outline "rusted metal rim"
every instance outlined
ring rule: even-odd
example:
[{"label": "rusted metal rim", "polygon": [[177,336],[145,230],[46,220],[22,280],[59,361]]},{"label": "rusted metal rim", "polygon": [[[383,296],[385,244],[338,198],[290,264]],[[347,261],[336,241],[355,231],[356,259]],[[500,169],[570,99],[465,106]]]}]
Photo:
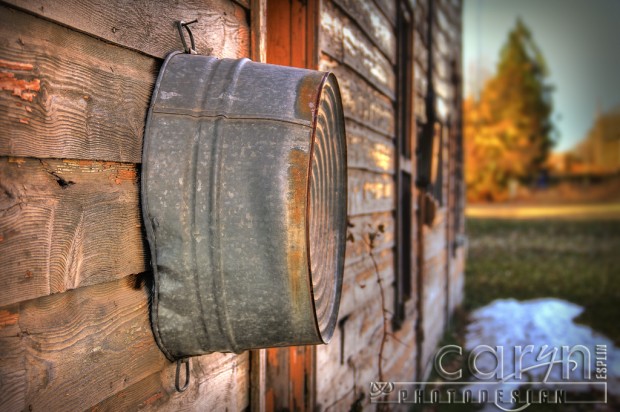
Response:
[{"label": "rusted metal rim", "polygon": [[331,73],[326,75],[318,98],[311,153],[311,166],[309,183],[307,232],[309,249],[308,253],[316,320],[322,340],[325,344],[331,339],[337,321],[339,304],[341,296],[342,278],[344,263],[344,251],[346,240],[347,186],[346,147],[343,113],[339,88],[335,76]]}]

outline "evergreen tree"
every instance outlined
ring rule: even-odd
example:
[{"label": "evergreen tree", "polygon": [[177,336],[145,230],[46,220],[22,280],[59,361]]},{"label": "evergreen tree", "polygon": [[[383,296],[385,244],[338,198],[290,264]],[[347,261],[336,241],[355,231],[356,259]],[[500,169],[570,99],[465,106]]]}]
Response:
[{"label": "evergreen tree", "polygon": [[470,198],[501,198],[505,193],[509,180],[515,179],[524,182],[530,180],[539,174],[553,144],[554,127],[551,121],[552,105],[551,96],[553,89],[547,82],[548,72],[543,56],[526,25],[519,18],[502,49],[496,74],[485,83],[478,102],[469,97],[464,103],[464,110],[467,163],[467,180]]}]

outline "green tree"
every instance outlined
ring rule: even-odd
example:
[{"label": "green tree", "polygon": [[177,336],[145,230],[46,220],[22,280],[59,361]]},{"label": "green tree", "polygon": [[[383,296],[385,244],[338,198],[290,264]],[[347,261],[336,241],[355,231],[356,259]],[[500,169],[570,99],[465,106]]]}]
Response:
[{"label": "green tree", "polygon": [[503,198],[509,181],[515,179],[524,182],[532,179],[539,174],[553,144],[554,127],[551,120],[553,88],[547,83],[548,71],[544,58],[530,31],[519,18],[502,49],[496,74],[486,82],[477,101],[470,97],[464,103],[464,111],[467,164],[467,181],[470,198]]}]

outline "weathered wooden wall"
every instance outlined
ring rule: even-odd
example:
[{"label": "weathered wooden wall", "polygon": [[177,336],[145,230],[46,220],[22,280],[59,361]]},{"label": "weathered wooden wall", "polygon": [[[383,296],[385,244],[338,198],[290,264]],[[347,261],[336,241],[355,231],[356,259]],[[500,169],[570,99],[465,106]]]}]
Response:
[{"label": "weathered wooden wall", "polygon": [[193,29],[200,51],[223,57],[249,56],[248,3],[223,0],[173,2],[77,1],[13,0],[0,8],[0,411],[42,410],[243,409],[249,404],[249,354],[200,356],[192,364],[192,386],[181,395],[174,390],[175,366],[167,361],[156,345],[149,324],[145,280],[149,279],[140,213],[138,180],[144,123],[151,92],[162,58],[170,51],[181,48],[174,21],[200,19]]},{"label": "weathered wooden wall", "polygon": [[[152,88],[164,55],[180,47],[174,21],[200,19],[193,28],[199,52],[220,57],[246,57],[250,55],[250,15],[250,2],[241,0],[140,1],[10,0],[0,4],[0,306],[0,410],[242,410],[250,405],[250,372],[250,353],[202,356],[193,360],[191,389],[181,394],[174,392],[174,368],[156,347],[149,325],[147,288],[150,279],[139,206],[139,173],[144,122]],[[332,71],[338,76],[345,108],[349,170],[349,222],[344,285],[338,325],[331,344],[316,348],[316,405],[319,410],[348,410],[354,404],[369,405],[369,382],[379,380],[403,381],[421,379],[453,309],[461,300],[465,251],[455,241],[463,229],[462,204],[457,149],[460,98],[452,67],[460,67],[460,0],[435,0],[435,25],[432,46],[426,37],[428,0],[409,0],[415,19],[415,117],[424,122],[427,87],[428,53],[436,54],[433,76],[440,119],[452,129],[444,144],[444,203],[432,228],[414,222],[412,237],[421,227],[423,244],[413,242],[412,261],[423,249],[422,265],[411,272],[414,288],[401,329],[393,331],[391,319],[394,306],[395,190],[397,114],[397,4],[396,0],[322,0],[319,17],[319,69]]]},{"label": "weathered wooden wall", "polygon": [[[426,97],[429,90],[429,69],[435,96],[435,106],[437,119],[444,127],[442,146],[443,171],[442,204],[432,228],[424,226],[424,266],[420,272],[422,289],[420,295],[421,302],[419,306],[423,320],[420,326],[422,338],[418,349],[420,374],[425,375],[430,372],[432,358],[440,341],[452,311],[462,300],[465,252],[455,240],[463,230],[462,219],[454,219],[458,213],[462,216],[463,191],[456,188],[463,185],[462,178],[456,177],[456,169],[460,167],[456,149],[456,140],[460,138],[460,101],[461,33],[461,0],[416,1],[415,18],[416,23],[415,34],[416,38],[414,51],[415,59],[416,97],[416,115],[422,123],[426,121],[426,104],[430,103]],[[433,53],[433,66],[429,67],[428,53]],[[431,33],[427,30],[430,23]]]},{"label": "weathered wooden wall", "polygon": [[397,88],[396,79],[397,49],[397,18],[398,2],[393,0],[324,0],[322,4],[320,19],[320,69],[336,72],[343,92],[349,156],[349,237],[339,326],[330,345],[317,348],[317,404],[320,410],[346,410],[356,403],[368,406],[370,381],[410,381],[423,379],[428,372],[428,364],[442,336],[450,314],[462,299],[464,262],[464,250],[452,241],[462,230],[462,219],[455,219],[455,214],[462,213],[462,196],[456,189],[461,182],[456,174],[458,160],[455,147],[460,118],[459,87],[454,78],[460,65],[460,1],[436,0],[432,43],[427,38],[429,1],[409,1],[414,17],[415,94],[414,115],[419,122],[424,123],[428,78],[427,53],[434,53],[433,81],[437,97],[436,105],[440,119],[451,131],[443,143],[443,203],[431,228],[414,221],[413,234],[421,227],[423,246],[413,242],[413,262],[419,251],[423,251],[422,265],[411,273],[414,286],[419,283],[406,307],[406,320],[399,330],[393,331],[391,320],[394,306],[394,265],[395,153]]}]

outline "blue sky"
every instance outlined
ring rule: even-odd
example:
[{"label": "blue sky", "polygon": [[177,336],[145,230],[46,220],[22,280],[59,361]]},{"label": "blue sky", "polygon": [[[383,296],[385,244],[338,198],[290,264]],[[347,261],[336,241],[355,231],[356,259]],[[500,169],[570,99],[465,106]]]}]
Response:
[{"label": "blue sky", "polygon": [[519,15],[531,30],[535,40],[545,56],[550,73],[549,82],[557,88],[553,95],[554,109],[554,122],[559,132],[558,142],[554,150],[560,151],[569,149],[586,135],[591,126],[599,108],[605,111],[620,105],[620,0],[464,0],[463,25],[463,44],[464,48],[463,67],[465,78],[465,93],[472,93],[483,78],[494,73],[500,50]]}]

